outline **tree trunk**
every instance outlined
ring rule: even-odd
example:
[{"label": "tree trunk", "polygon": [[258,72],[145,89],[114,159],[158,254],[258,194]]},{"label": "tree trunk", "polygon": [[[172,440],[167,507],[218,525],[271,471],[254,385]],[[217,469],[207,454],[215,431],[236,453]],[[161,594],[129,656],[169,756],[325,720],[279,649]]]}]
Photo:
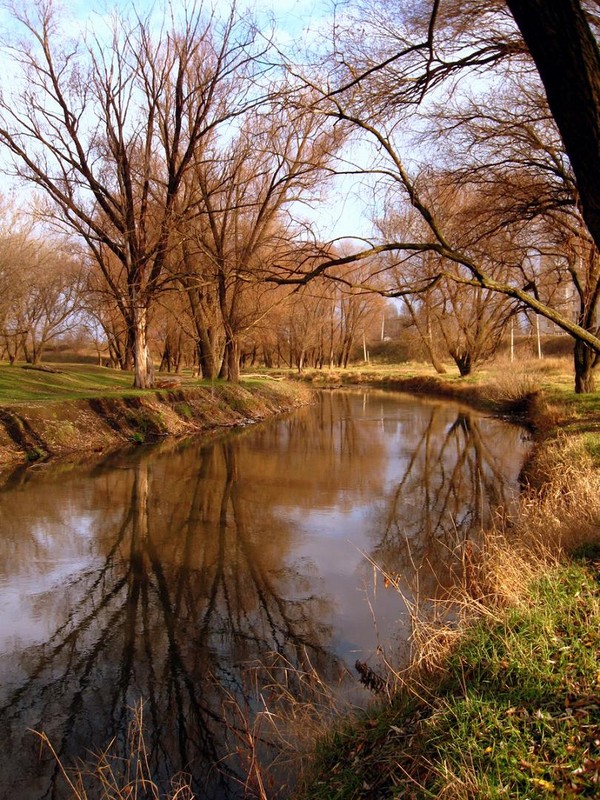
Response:
[{"label": "tree trunk", "polygon": [[591,393],[595,391],[595,383],[593,371],[597,361],[597,354],[592,350],[583,342],[576,339],[574,349],[575,392],[579,394]]},{"label": "tree trunk", "polygon": [[470,351],[454,351],[450,353],[458,368],[461,377],[465,377],[471,374],[472,368],[472,360]]},{"label": "tree trunk", "polygon": [[599,152],[600,132],[600,52],[580,0],[507,0],[507,4],[519,28],[543,82],[551,112],[557,124],[576,178],[583,217],[596,245],[600,250],[600,161]]},{"label": "tree trunk", "polygon": [[134,328],[133,332],[134,350],[134,388],[145,389],[153,388],[154,384],[154,370],[147,344],[147,309],[143,307],[135,307],[134,312]]},{"label": "tree trunk", "polygon": [[240,377],[239,345],[236,337],[232,336],[226,340],[222,371],[221,369],[221,374],[226,380],[232,383],[239,383]]},{"label": "tree trunk", "polygon": [[168,338],[164,346],[160,364],[159,367],[159,373],[165,370],[169,373],[171,373],[172,361],[171,353],[171,349]]},{"label": "tree trunk", "polygon": [[218,371],[217,357],[215,352],[214,335],[211,335],[211,331],[205,322],[198,299],[194,294],[190,292],[189,297],[193,316],[196,335],[196,348],[200,373],[203,378],[210,380],[214,379],[217,375]]},{"label": "tree trunk", "polygon": [[130,370],[134,367],[135,359],[135,341],[136,337],[135,322],[135,314],[130,321],[128,320],[126,341],[125,342],[125,349],[121,359],[122,363],[122,369],[126,370]]}]

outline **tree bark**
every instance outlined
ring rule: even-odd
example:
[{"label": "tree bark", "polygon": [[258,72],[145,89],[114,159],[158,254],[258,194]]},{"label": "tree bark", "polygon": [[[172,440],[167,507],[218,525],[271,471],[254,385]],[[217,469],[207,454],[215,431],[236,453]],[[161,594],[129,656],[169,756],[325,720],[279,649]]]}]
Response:
[{"label": "tree bark", "polygon": [[465,377],[471,374],[473,366],[471,354],[469,351],[462,350],[458,351],[454,350],[453,352],[451,349],[450,353],[458,368],[461,377]]},{"label": "tree bark", "polygon": [[576,339],[574,350],[575,391],[582,394],[595,392],[595,382],[593,370],[597,362],[597,354],[582,342]]},{"label": "tree bark", "polygon": [[196,347],[200,372],[202,377],[209,380],[213,380],[218,375],[218,367],[215,346],[209,331],[196,320],[195,329],[196,327]]},{"label": "tree bark", "polygon": [[558,127],[576,178],[583,218],[599,250],[600,242],[600,51],[579,0],[505,0],[518,26],[538,70],[545,89],[550,109]]},{"label": "tree bark", "polygon": [[154,384],[154,371],[150,355],[147,344],[147,308],[135,306],[134,312],[134,388],[145,389],[153,388]]},{"label": "tree bark", "polygon": [[232,383],[239,383],[240,379],[240,369],[239,346],[236,336],[227,339],[225,347],[224,361],[227,371],[226,380]]}]

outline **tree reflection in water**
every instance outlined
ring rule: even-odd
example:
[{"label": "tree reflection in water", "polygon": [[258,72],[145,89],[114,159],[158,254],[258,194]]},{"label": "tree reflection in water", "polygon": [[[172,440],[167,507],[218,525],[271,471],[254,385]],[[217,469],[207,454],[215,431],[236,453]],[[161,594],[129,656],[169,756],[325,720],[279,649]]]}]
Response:
[{"label": "tree reflection in water", "polygon": [[515,481],[508,481],[507,467],[515,453],[523,452],[521,428],[484,418],[463,409],[457,409],[453,419],[448,419],[447,408],[432,404],[420,427],[405,435],[411,453],[397,481],[382,503],[374,529],[373,539],[376,543],[371,553],[374,559],[385,561],[386,568],[400,574],[415,563],[445,564],[454,548],[490,524],[493,512],[501,506],[509,508],[515,496]]},{"label": "tree reflection in water", "polygon": [[[465,542],[477,542],[482,531],[491,527],[495,513],[510,511],[518,495],[518,476],[528,446],[521,428],[459,407],[428,403],[418,426],[406,427],[401,436],[407,455],[383,497],[373,510],[370,532],[369,559],[386,574],[395,577],[401,593],[412,608],[418,602],[421,613],[436,613],[436,598],[462,573]],[[395,652],[383,654],[398,663],[408,656],[407,644],[411,635],[411,615],[405,612]]]},{"label": "tree reflection in water", "polygon": [[[45,644],[28,648],[20,655],[18,667],[27,675],[7,696],[0,711],[5,735],[2,786],[22,785],[21,796],[31,798],[31,770],[24,767],[35,748],[26,727],[47,731],[61,759],[68,761],[91,745],[107,743],[116,732],[123,746],[130,715],[128,709],[140,695],[144,698],[151,764],[156,774],[171,775],[183,768],[189,769],[202,796],[234,795],[235,764],[225,758],[220,684],[244,704],[244,671],[266,653],[277,652],[300,669],[307,658],[322,674],[334,680],[340,664],[325,648],[330,633],[326,624],[328,599],[314,590],[312,577],[283,564],[289,547],[289,533],[279,525],[277,537],[266,539],[258,535],[270,511],[251,505],[240,486],[237,460],[239,441],[234,438],[203,449],[192,473],[189,459],[173,457],[169,467],[140,453],[132,468],[102,472],[89,502],[111,513],[93,520],[102,551],[59,592],[51,591],[36,598],[37,611],[61,621]],[[61,796],[55,768],[47,796]],[[168,469],[172,483],[169,498],[159,491]],[[250,518],[261,515],[261,527]]]},{"label": "tree reflection in water", "polygon": [[[114,735],[124,748],[130,707],[143,696],[151,767],[164,777],[184,768],[192,774],[200,797],[235,797],[240,777],[235,762],[225,758],[223,694],[247,708],[249,668],[274,652],[299,669],[310,663],[325,681],[337,682],[344,666],[337,654],[344,607],[350,606],[351,637],[360,644],[356,587],[365,571],[359,546],[387,570],[403,574],[426,563],[446,562],[457,541],[471,536],[515,481],[523,452],[518,430],[446,405],[421,403],[382,392],[325,394],[318,407],[203,445],[193,442],[168,443],[157,449],[110,457],[95,467],[83,467],[61,474],[53,467],[39,474],[29,471],[0,491],[0,601],[5,607],[12,597],[20,598],[16,625],[7,615],[0,653],[0,675],[4,681],[0,712],[5,748],[0,760],[0,783],[15,800],[61,796],[61,782],[52,759],[38,753],[28,727],[46,731],[64,761],[104,746]],[[355,556],[354,567],[342,567],[349,550]],[[398,597],[391,620],[401,614]],[[445,571],[436,564],[436,581]]]}]

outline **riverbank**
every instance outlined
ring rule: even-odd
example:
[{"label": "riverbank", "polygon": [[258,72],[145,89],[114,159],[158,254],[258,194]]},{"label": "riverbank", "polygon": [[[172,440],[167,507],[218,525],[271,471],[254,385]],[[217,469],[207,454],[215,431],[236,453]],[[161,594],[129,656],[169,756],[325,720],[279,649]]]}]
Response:
[{"label": "riverbank", "polygon": [[[341,721],[320,740],[310,766],[305,798],[466,797],[508,797],[591,796],[597,790],[598,688],[598,641],[589,631],[599,629],[595,550],[588,550],[588,560],[571,561],[566,556],[577,544],[598,542],[600,487],[598,480],[598,395],[576,399],[560,387],[543,389],[526,379],[503,383],[496,379],[478,384],[450,380],[434,388],[429,376],[405,376],[367,384],[409,391],[408,379],[413,380],[413,392],[467,402],[495,414],[516,413],[538,433],[540,443],[528,469],[529,484],[518,516],[500,520],[479,549],[464,547],[463,570],[445,605],[438,601],[436,624],[413,608],[414,665],[408,672],[366,675],[374,688],[383,688],[386,694],[364,715]],[[261,392],[279,410],[286,410],[276,397],[289,391],[294,404],[307,387],[254,379],[239,386],[183,386],[143,393],[117,388],[100,398],[109,405],[98,415],[104,424],[111,408],[109,430],[117,434],[116,445],[170,434],[161,427],[168,416],[198,427],[185,433],[242,423],[249,418],[240,409],[256,403]],[[27,398],[3,408],[30,423],[31,408],[43,408],[53,454],[62,455],[52,436],[71,410],[100,403],[92,387],[85,387],[78,396],[59,402],[46,397],[41,404]],[[214,405],[222,400],[238,422],[220,421]],[[383,575],[384,582],[393,588],[397,575]],[[194,398],[198,404],[197,414],[185,409]],[[167,395],[170,399],[159,408],[154,404]],[[202,429],[201,413],[210,425]],[[264,387],[255,395],[253,385]]]},{"label": "riverbank", "polygon": [[492,373],[479,372],[468,380],[452,374],[441,376],[432,374],[432,370],[424,365],[407,364],[396,367],[386,365],[376,368],[369,366],[330,371],[308,370],[300,374],[291,372],[280,373],[290,379],[307,383],[317,388],[333,389],[345,386],[367,386],[388,389],[415,395],[455,401],[483,411],[510,418],[521,422],[537,432],[544,433],[557,424],[559,409],[550,401],[544,386],[538,375],[528,375],[516,369],[508,373],[499,370]]},{"label": "riverbank", "polygon": [[600,596],[598,578],[600,551],[592,558],[554,565],[530,578],[525,591],[512,598],[508,609],[488,604],[434,674],[413,675],[405,687],[355,721],[339,725],[319,742],[303,797],[313,800],[354,800],[358,798],[532,798],[597,796],[599,771],[600,709],[597,656],[600,651]]},{"label": "riverbank", "polygon": [[[305,800],[348,800],[393,798],[530,798],[596,796],[600,789],[600,411],[599,394],[577,397],[559,381],[548,380],[544,388],[523,381],[519,391],[529,426],[538,433],[537,444],[524,476],[526,484],[517,513],[509,519],[501,516],[476,549],[467,542],[462,553],[463,570],[452,590],[437,602],[435,620],[421,608],[409,609],[413,626],[411,666],[403,671],[369,675],[372,687],[386,690],[367,712],[340,721],[326,731],[308,759],[303,788],[297,795]],[[467,388],[477,406],[498,409],[498,382],[491,380]],[[452,382],[440,391],[453,395]],[[394,576],[383,575],[385,582],[394,586]]]},{"label": "riverbank", "polygon": [[24,370],[14,367],[0,367],[0,467],[84,453],[102,453],[126,444],[151,442],[167,436],[184,436],[252,423],[312,402],[313,394],[309,388],[296,383],[259,379],[246,380],[240,384],[169,381],[170,387],[149,391],[130,390],[128,376],[99,368],[62,366],[55,370]]}]

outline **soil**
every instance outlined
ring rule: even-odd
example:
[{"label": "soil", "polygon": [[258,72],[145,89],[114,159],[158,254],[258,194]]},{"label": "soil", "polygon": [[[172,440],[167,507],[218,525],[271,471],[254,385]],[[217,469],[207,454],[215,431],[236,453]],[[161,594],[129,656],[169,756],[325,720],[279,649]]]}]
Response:
[{"label": "soil", "polygon": [[221,428],[245,425],[308,404],[315,395],[311,390],[298,384],[270,382],[245,385],[220,385],[212,387],[180,388],[132,396],[111,397],[13,405],[0,408],[0,467],[32,462],[86,452],[101,453],[131,442],[141,444],[169,436],[182,436],[213,431]]}]

